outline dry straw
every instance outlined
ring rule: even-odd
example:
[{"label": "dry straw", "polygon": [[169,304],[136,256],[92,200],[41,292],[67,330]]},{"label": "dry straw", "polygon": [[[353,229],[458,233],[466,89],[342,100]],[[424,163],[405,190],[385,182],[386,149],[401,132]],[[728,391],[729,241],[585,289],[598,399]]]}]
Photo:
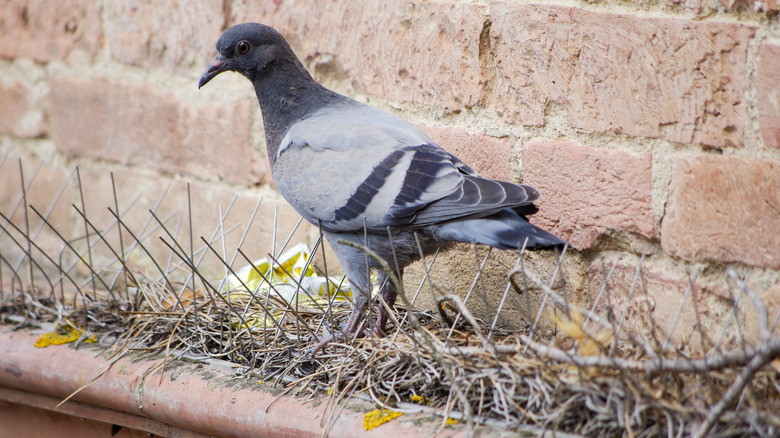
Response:
[{"label": "dry straw", "polygon": [[[473,428],[481,423],[533,433],[551,432],[589,436],[776,436],[780,431],[780,337],[777,333],[778,315],[772,315],[746,281],[731,271],[723,281],[737,294],[718,331],[705,331],[700,323],[694,328],[700,345],[670,342],[683,306],[695,302],[694,272],[670,329],[665,331],[649,317],[642,333],[625,324],[627,307],[607,313],[594,311],[605,290],[600,291],[589,308],[573,305],[525,266],[523,252],[519,253],[515,269],[508,273],[502,304],[508,294],[543,293],[543,306],[556,315],[552,334],[543,337],[538,316],[522,330],[502,331],[495,321],[481,321],[470,313],[467,299],[439,293],[437,313],[414,308],[417,293],[431,283],[427,273],[436,269],[435,258],[425,261],[425,275],[415,294],[401,293],[388,337],[335,338],[328,345],[312,351],[319,341],[334,333],[350,312],[349,300],[301,288],[304,272],[319,274],[328,281],[327,292],[345,288],[343,283],[307,257],[305,267],[290,273],[279,258],[291,245],[276,238],[274,248],[249,250],[245,238],[262,204],[248,218],[231,218],[232,202],[223,212],[207,237],[193,235],[192,207],[162,216],[168,188],[151,205],[141,206],[117,196],[107,205],[111,220],[97,225],[84,204],[84,189],[77,168],[54,193],[48,206],[28,205],[27,194],[35,184],[35,174],[25,176],[19,160],[15,207],[0,213],[0,320],[24,326],[47,321],[84,329],[107,347],[107,361],[132,353],[161,357],[156,372],[177,358],[222,359],[240,365],[244,373],[307,399],[324,399],[329,413],[323,420],[326,433],[352,397],[371,399],[380,410],[439,415],[442,429],[455,418]],[[253,263],[246,253],[265,255],[271,270],[267,275],[286,278],[287,290],[280,290],[279,282],[265,276],[251,285],[239,279],[238,268]],[[59,230],[49,217],[65,193],[71,193],[79,226]],[[741,316],[749,305],[758,316],[757,341],[750,345]],[[643,292],[636,280],[642,268],[641,261],[629,290],[607,292],[629,296]],[[472,289],[477,288],[487,258],[475,265]],[[228,252],[226,234],[243,234],[235,247]],[[15,162],[3,158],[0,171],[14,172]],[[204,267],[207,261],[222,267],[222,276]],[[148,209],[145,219],[128,212]],[[606,285],[616,265],[604,272]],[[385,303],[374,302],[373,311]],[[560,254],[558,269],[566,256]]]}]

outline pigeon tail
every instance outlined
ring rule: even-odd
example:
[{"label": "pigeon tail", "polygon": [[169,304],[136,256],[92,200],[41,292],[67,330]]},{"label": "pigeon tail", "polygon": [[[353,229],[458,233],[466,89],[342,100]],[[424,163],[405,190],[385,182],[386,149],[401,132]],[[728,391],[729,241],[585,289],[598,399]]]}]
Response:
[{"label": "pigeon tail", "polygon": [[438,226],[435,231],[436,236],[443,239],[469,243],[476,243],[488,245],[503,250],[521,250],[527,238],[526,248],[531,250],[553,248],[562,248],[567,242],[540,228],[533,225],[513,211],[506,209],[492,215],[481,218],[458,220],[445,223]]},{"label": "pigeon tail", "polygon": [[[537,212],[533,202],[541,196],[533,187],[482,178],[460,160],[437,145],[414,124],[331,91],[314,81],[282,36],[272,28],[258,23],[242,23],[227,29],[217,42],[218,55],[197,84],[201,87],[223,72],[237,72],[252,81],[261,108],[268,156],[274,180],[280,192],[303,217],[316,226],[320,226],[356,291],[353,312],[344,328],[348,335],[355,334],[365,322],[364,314],[370,303],[370,271],[384,267],[346,241],[366,246],[401,274],[407,265],[455,241],[484,244],[504,250],[535,249],[562,247],[566,242],[528,222],[524,216]],[[392,284],[384,287],[380,293],[386,304],[392,306],[397,292]],[[381,335],[389,315],[380,310],[375,333]]]}]

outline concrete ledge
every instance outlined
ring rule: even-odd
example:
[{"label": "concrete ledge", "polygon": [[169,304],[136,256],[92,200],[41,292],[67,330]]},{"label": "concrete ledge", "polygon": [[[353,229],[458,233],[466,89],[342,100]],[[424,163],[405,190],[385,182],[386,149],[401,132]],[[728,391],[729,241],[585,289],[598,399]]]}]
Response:
[{"label": "concrete ledge", "polygon": [[[159,362],[121,357],[111,368],[99,347],[83,346],[78,349],[65,345],[37,348],[33,345],[42,332],[22,330],[14,331],[12,327],[0,325],[0,399],[12,404],[33,407],[163,436],[192,437],[207,435],[230,437],[320,437],[324,430],[320,423],[325,413],[323,404],[313,403],[303,404],[303,400],[290,396],[277,396],[279,389],[262,385],[248,378],[238,377],[205,365],[180,362],[170,364],[163,378],[157,372],[148,373]],[[369,404],[356,401],[341,413],[332,430],[332,436],[347,437],[399,437],[432,436],[441,419],[408,415],[369,431],[363,431],[362,413],[374,408]],[[57,403],[104,372],[104,374],[59,408]],[[455,430],[447,428],[438,436],[466,436],[466,429],[461,427]],[[0,423],[0,436],[5,436],[7,427]],[[31,418],[18,421],[36,421]]]},{"label": "concrete ledge", "polygon": [[[57,408],[62,399],[6,387],[0,387],[0,436],[79,436],[85,438],[96,436],[105,436],[110,433],[114,436],[156,436],[186,438],[195,438],[208,436],[199,433],[180,429],[149,418],[125,413],[111,409],[79,402],[70,401]],[[125,433],[121,435],[118,432],[125,428]]]}]

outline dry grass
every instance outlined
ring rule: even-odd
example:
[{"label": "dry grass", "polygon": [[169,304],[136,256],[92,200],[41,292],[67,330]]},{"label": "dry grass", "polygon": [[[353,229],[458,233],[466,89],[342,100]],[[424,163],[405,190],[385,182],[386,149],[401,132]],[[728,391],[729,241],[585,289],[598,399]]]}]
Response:
[{"label": "dry grass", "polygon": [[[346,320],[351,308],[347,300],[316,296],[297,287],[301,278],[292,274],[293,299],[274,288],[225,286],[235,267],[249,262],[238,244],[229,263],[218,242],[225,242],[225,223],[210,241],[202,237],[198,251],[153,212],[150,220],[158,225],[155,232],[127,222],[121,214],[114,214],[115,222],[99,229],[82,215],[84,232],[73,237],[54,229],[43,213],[22,201],[18,210],[0,213],[0,320],[26,326],[41,321],[67,322],[97,336],[115,357],[133,350],[165,357],[160,366],[179,357],[218,358],[241,365],[244,371],[305,398],[326,393],[330,425],[352,396],[369,397],[380,408],[429,413],[455,419],[472,426],[485,423],[533,432],[552,431],[593,436],[773,436],[780,433],[780,380],[778,376],[780,349],[777,322],[743,279],[735,278],[739,293],[758,313],[759,342],[730,350],[715,344],[699,355],[658,341],[667,337],[658,327],[651,327],[652,337],[629,330],[620,320],[572,305],[520,264],[509,274],[509,293],[524,294],[529,286],[545,294],[545,305],[555,308],[557,332],[541,337],[534,321],[523,330],[505,333],[474,317],[458,296],[440,295],[438,314],[413,308],[404,294],[392,313],[391,336],[335,340],[312,355],[309,350]],[[41,248],[31,227],[18,220],[20,210],[60,236],[62,243],[57,251]],[[225,278],[206,275],[198,264],[209,253],[225,266]],[[144,249],[161,238],[169,252],[167,258]],[[125,240],[118,245],[107,237],[112,230],[121,230]],[[143,255],[145,269],[134,263],[134,253]],[[82,187],[71,180],[65,182],[81,193]],[[475,267],[475,280],[481,273],[481,267]],[[116,198],[112,213],[122,201]],[[724,327],[734,318],[726,315]]]}]

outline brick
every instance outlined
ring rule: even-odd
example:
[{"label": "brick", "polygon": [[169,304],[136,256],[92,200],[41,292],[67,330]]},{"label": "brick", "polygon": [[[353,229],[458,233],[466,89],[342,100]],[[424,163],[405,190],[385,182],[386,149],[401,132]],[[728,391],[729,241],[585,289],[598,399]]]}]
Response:
[{"label": "brick", "polygon": [[546,107],[556,102],[565,108],[574,127],[595,131],[618,131],[634,136],[655,137],[682,143],[695,143],[718,147],[742,145],[745,120],[745,102],[746,64],[748,44],[755,32],[755,27],[741,24],[594,12],[567,6],[548,6],[498,2],[491,5],[491,46],[496,68],[493,105],[504,114],[508,121],[532,125],[544,125]]},{"label": "brick", "polygon": [[227,105],[212,104],[188,105],[179,102],[172,94],[158,90],[149,85],[101,80],[83,81],[56,77],[51,79],[51,116],[52,136],[57,148],[68,154],[85,155],[128,165],[145,164],[157,170],[174,173],[187,173],[206,179],[217,178],[240,184],[254,184],[261,180],[259,155],[250,144],[251,112],[252,102],[247,100]]},{"label": "brick", "polygon": [[665,215],[661,228],[661,242],[664,251],[673,256],[694,261],[739,262],[751,265],[780,268],[780,188],[780,162],[768,159],[760,160],[735,156],[697,156],[678,159],[674,165]]},{"label": "brick", "polygon": [[[780,312],[780,271],[769,271],[759,272],[738,268],[734,270],[739,283],[726,279],[730,276],[721,269],[712,269],[708,276],[706,271],[700,275],[696,283],[708,291],[721,298],[728,306],[728,310],[731,311],[733,303],[740,299],[737,309],[739,312],[737,320],[732,319],[730,327],[732,333],[737,330],[737,322],[744,331],[744,336],[749,346],[760,342],[759,314],[752,298],[743,294],[748,291],[752,292],[754,297],[758,298],[766,309],[770,328],[776,315]],[[773,335],[777,335],[780,331],[780,327],[775,327]],[[740,284],[744,280],[747,284]]]},{"label": "brick", "polygon": [[[21,230],[26,230],[25,205],[23,201],[22,180],[19,170],[19,164],[21,160],[26,190],[27,205],[33,207],[39,212],[47,217],[47,221],[58,230],[69,230],[73,213],[71,205],[77,199],[72,180],[58,199],[54,198],[68,178],[68,172],[61,163],[51,160],[43,160],[39,157],[27,152],[16,153],[12,151],[0,166],[0,211],[14,222]],[[50,254],[57,254],[62,245],[61,239],[57,238],[47,225],[46,227],[32,209],[28,209],[27,213],[30,229],[35,237],[34,242]],[[4,239],[9,246],[2,248],[20,255],[19,248]],[[22,239],[19,234],[11,233],[16,239]]]},{"label": "brick", "polygon": [[[508,284],[507,274],[516,266],[517,252],[492,250],[478,281],[474,284],[480,266],[488,247],[457,244],[452,248],[439,254],[425,277],[425,267],[419,262],[411,264],[404,272],[404,287],[409,298],[419,289],[415,307],[437,311],[430,288],[429,281],[433,284],[436,296],[454,294],[465,300],[470,286],[476,285],[466,304],[468,309],[477,318],[491,323],[495,317],[499,303],[504,299],[504,304],[498,319],[498,326],[514,330],[521,330],[532,324],[545,297],[544,293],[533,286],[522,293],[510,289],[508,295],[502,296]],[[524,266],[548,286],[553,274],[557,271],[553,287],[557,292],[566,296],[569,303],[575,305],[583,304],[584,278],[585,269],[576,256],[567,255],[559,269],[556,269],[559,253],[542,251],[538,252],[526,252],[523,257]],[[554,309],[547,299],[539,326],[547,328],[551,326]],[[515,274],[514,278],[518,284],[523,284],[522,274]],[[427,265],[431,265],[431,258],[426,258]]]},{"label": "brick", "polygon": [[[701,348],[701,340],[697,327],[697,309],[701,326],[712,342],[718,338],[733,308],[734,301],[740,293],[739,287],[733,284],[723,270],[700,271],[693,282],[692,289],[683,303],[684,298],[691,281],[689,274],[676,263],[667,259],[648,258],[644,261],[635,285],[624,326],[647,339],[654,334],[650,329],[653,323],[659,330],[655,334],[660,341],[664,340],[681,305],[682,309],[671,339],[678,343],[690,337],[689,344],[695,351]],[[617,321],[626,306],[628,295],[639,265],[638,260],[624,257],[616,263],[614,259],[596,259],[588,268],[588,287],[591,300],[595,300],[609,271],[615,263],[615,269],[595,310],[604,317],[610,311]],[[736,319],[742,328],[738,327],[733,318],[725,333],[725,346],[732,347],[739,345],[743,334],[749,345],[755,345],[759,340],[758,315],[748,296],[743,296],[738,308],[739,314]],[[780,284],[770,281],[769,286],[756,284],[749,280],[749,287],[762,301],[769,313],[769,324],[780,309]]]},{"label": "brick", "polygon": [[[111,180],[111,171],[114,175],[120,209],[123,213],[123,220],[137,236],[146,235],[143,243],[158,262],[167,263],[171,251],[158,238],[163,237],[170,243],[170,239],[162,228],[152,232],[157,225],[157,221],[151,218],[149,210],[159,202],[156,214],[160,220],[170,218],[165,225],[182,247],[189,252],[189,212],[191,207],[193,241],[196,250],[203,247],[201,236],[210,241],[216,232],[217,239],[212,244],[222,257],[222,248],[219,213],[220,207],[224,216],[225,244],[228,260],[232,259],[261,196],[256,193],[234,191],[198,181],[190,181],[190,193],[188,201],[187,181],[175,180],[135,169],[112,166],[99,165],[85,167],[82,171],[82,180],[89,184],[90,190],[85,191],[87,212],[90,220],[102,229],[107,227],[115,220],[106,207],[115,208]],[[276,244],[281,245],[290,235],[300,216],[283,200],[270,196],[264,196],[241,249],[254,260],[264,257],[273,249],[274,211],[278,211]],[[224,265],[208,250],[199,268],[211,281],[224,275]],[[134,251],[133,265],[148,270],[157,276],[156,268],[141,249]],[[311,234],[311,226],[305,221],[293,236],[291,242],[307,241]],[[105,235],[108,241],[117,249],[120,242],[115,229]],[[239,268],[247,264],[239,254],[233,266]],[[132,239],[128,233],[122,237],[126,246]],[[108,258],[112,254],[101,246],[102,256]],[[150,220],[152,224],[144,230],[144,224]],[[180,260],[174,255],[174,262]]]},{"label": "brick", "polygon": [[362,93],[379,96],[392,101],[441,107],[453,111],[476,105],[483,97],[480,64],[480,37],[486,18],[486,7],[472,4],[391,0],[355,0],[323,3],[311,0],[303,2],[282,2],[277,6],[270,2],[234,1],[231,7],[231,24],[246,21],[259,21],[274,27],[286,37],[296,52],[305,62],[332,56],[332,61],[322,69],[343,72]]},{"label": "brick", "polygon": [[94,56],[100,48],[102,35],[100,13],[100,3],[89,0],[78,0],[63,2],[52,2],[44,0],[8,0],[0,10],[0,58],[30,58],[40,62],[66,58],[73,49],[81,49]]},{"label": "brick", "polygon": [[184,105],[180,107],[179,119],[181,135],[177,140],[181,151],[174,168],[197,176],[218,177],[229,182],[244,184],[258,184],[267,179],[262,174],[262,169],[267,168],[267,159],[252,148],[251,139],[251,109],[257,105],[254,97],[250,100],[245,100],[230,104],[218,104]]},{"label": "brick", "polygon": [[26,84],[18,80],[7,86],[0,84],[0,102],[4,102],[0,107],[0,133],[4,133],[22,137],[37,137],[42,135],[45,131],[42,111],[35,107],[35,98],[30,87]]},{"label": "brick", "polygon": [[536,139],[525,144],[522,151],[523,183],[536,187],[542,194],[540,201],[536,203],[541,210],[531,217],[531,221],[569,241],[572,246],[578,249],[590,248],[599,236],[609,230],[633,232],[648,237],[654,237],[654,217],[652,209],[652,160],[650,154],[634,154],[623,151],[599,150],[570,141]]},{"label": "brick", "polygon": [[768,44],[762,44],[759,49],[758,54],[757,80],[758,114],[760,132],[766,146],[774,148],[780,148],[780,45]]},{"label": "brick", "polygon": [[[595,311],[606,319],[608,314],[612,313],[615,323],[626,310],[621,330],[632,331],[644,339],[651,339],[654,335],[661,343],[672,330],[671,340],[676,344],[686,340],[692,335],[697,324],[697,310],[704,329],[711,337],[722,322],[720,318],[728,303],[717,293],[713,293],[699,284],[694,284],[695,290],[682,302],[690,281],[687,274],[678,268],[669,267],[651,260],[645,260],[637,277],[638,260],[617,262],[600,301],[596,303]],[[599,259],[588,267],[588,278],[590,298],[594,301],[604,285],[604,281],[615,261]],[[689,342],[690,347],[697,350],[700,346],[700,338],[697,332]],[[683,306],[677,323],[673,328],[672,324],[680,306]],[[637,279],[633,291],[630,290],[636,276]],[[692,304],[695,295],[696,305]],[[629,291],[632,297],[629,303]]]},{"label": "brick", "polygon": [[514,143],[511,139],[490,137],[482,133],[469,134],[465,129],[452,126],[421,126],[420,128],[438,144],[451,153],[456,156],[483,176],[496,179],[507,180],[511,179],[511,164]]},{"label": "brick", "polygon": [[177,70],[184,66],[202,69],[203,56],[214,51],[216,39],[224,27],[225,21],[222,0],[209,0],[194,2],[174,0],[155,1],[147,0],[119,0],[106,3],[106,41],[112,57],[121,62],[146,67],[160,67],[170,70]]}]

